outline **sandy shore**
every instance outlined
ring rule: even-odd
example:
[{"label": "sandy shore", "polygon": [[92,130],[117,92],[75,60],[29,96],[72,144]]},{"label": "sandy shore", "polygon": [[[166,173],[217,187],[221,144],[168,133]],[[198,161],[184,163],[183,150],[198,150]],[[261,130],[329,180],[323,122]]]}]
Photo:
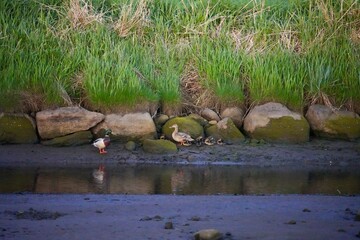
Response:
[{"label": "sandy shore", "polygon": [[[278,196],[184,196],[162,195],[37,195],[27,194],[21,195],[0,195],[0,238],[7,239],[152,239],[193,239],[193,235],[197,230],[212,228],[218,229],[224,235],[224,239],[356,239],[360,229],[360,221],[355,221],[356,212],[360,209],[360,197],[308,196],[300,195]],[[173,229],[164,229],[167,222],[172,222]]]},{"label": "sandy shore", "polygon": [[[360,208],[360,196],[347,197],[343,196],[297,195],[243,196],[185,196],[163,195],[54,195],[32,194],[0,194],[0,238],[7,239],[192,239],[195,232],[202,229],[215,228],[225,235],[223,239],[358,239],[360,232],[360,222],[354,219]],[[107,155],[100,155],[92,145],[62,148],[47,147],[40,145],[0,145],[0,167],[15,166],[95,166],[101,162],[108,165],[149,163],[156,164],[230,164],[269,167],[315,168],[322,169],[331,167],[338,168],[360,168],[360,142],[314,140],[306,144],[288,145],[275,144],[255,145],[250,144],[204,147],[198,148],[194,146],[180,149],[178,153],[166,155],[155,155],[144,153],[141,148],[133,152],[126,151],[123,144],[114,143],[109,147]],[[173,229],[164,229],[166,222],[173,223]]]}]

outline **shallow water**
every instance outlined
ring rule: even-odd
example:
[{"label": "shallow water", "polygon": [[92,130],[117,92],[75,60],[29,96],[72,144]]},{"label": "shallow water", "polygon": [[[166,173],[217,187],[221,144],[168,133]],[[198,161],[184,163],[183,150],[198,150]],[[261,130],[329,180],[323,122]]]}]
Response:
[{"label": "shallow water", "polygon": [[97,181],[92,176],[93,168],[0,168],[0,193],[23,192],[46,193],[81,193],[124,194],[197,194],[203,195],[212,194],[238,194],[243,195],[266,194],[324,194],[337,195],[360,194],[360,169],[333,169],[319,170],[263,168],[236,166],[173,166],[154,165],[150,166],[126,166],[106,167],[104,181]]}]

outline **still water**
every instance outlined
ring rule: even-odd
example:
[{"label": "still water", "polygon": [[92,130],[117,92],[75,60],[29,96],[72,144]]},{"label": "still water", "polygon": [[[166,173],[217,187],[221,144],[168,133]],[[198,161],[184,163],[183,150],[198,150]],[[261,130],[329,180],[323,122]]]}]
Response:
[{"label": "still water", "polygon": [[0,168],[0,193],[23,192],[46,193],[75,193],[124,194],[198,194],[202,195],[213,194],[238,194],[243,195],[266,194],[326,194],[335,195],[360,194],[360,169],[346,170],[333,169],[319,170],[260,168],[236,166],[153,166],[126,166],[106,167],[103,181],[96,180],[92,175],[94,168]]}]

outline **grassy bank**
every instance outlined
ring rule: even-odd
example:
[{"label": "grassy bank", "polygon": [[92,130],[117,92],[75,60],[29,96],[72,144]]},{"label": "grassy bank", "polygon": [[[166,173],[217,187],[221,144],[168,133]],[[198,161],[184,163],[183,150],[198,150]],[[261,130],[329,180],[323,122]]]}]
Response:
[{"label": "grassy bank", "polygon": [[257,0],[227,1],[203,0],[194,1],[160,0],[95,0],[91,1],[79,0],[62,1],[58,0],[16,0],[0,2],[0,111],[35,111],[54,106],[81,105],[93,110],[106,111],[123,107],[132,108],[142,105],[159,105],[178,111],[195,111],[206,106],[218,110],[225,106],[247,106],[268,101],[280,102],[295,110],[301,111],[310,104],[319,103],[337,107],[360,110],[360,4],[357,0],[305,0],[289,1],[271,0],[263,1]]}]

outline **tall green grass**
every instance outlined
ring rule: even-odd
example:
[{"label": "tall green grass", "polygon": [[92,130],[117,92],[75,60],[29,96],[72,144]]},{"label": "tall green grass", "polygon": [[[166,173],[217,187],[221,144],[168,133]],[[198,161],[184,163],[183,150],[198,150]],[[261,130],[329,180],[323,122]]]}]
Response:
[{"label": "tall green grass", "polygon": [[299,111],[305,106],[315,103],[324,103],[338,107],[354,103],[360,104],[360,60],[359,20],[360,4],[355,0],[299,0],[291,1],[269,0],[227,0],[223,1],[211,0],[91,0],[41,0],[15,1],[0,1],[0,110],[15,111],[18,105],[31,100],[23,96],[36,95],[41,101],[41,105],[31,110],[36,111],[49,106],[60,106],[86,103],[97,110],[119,106],[131,106],[147,102],[160,102],[164,104],[179,105],[183,99],[181,85],[187,65],[193,64],[200,77],[198,84],[214,93],[214,97],[221,103],[228,104],[259,103],[269,101],[277,101]]}]

